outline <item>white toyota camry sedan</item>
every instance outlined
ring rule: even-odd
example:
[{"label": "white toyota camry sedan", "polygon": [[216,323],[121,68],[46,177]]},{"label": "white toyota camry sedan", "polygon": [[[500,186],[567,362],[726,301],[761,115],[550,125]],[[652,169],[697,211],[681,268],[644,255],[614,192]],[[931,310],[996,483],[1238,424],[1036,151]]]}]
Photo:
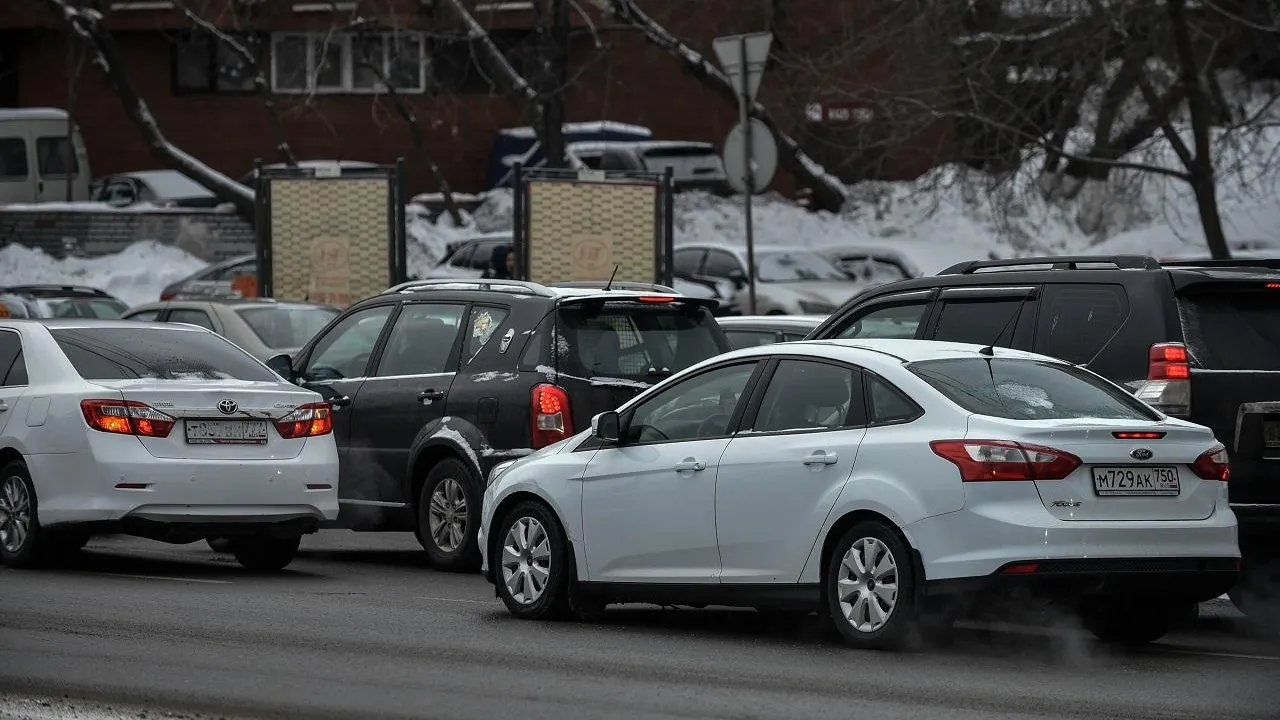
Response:
[{"label": "white toyota camry sedan", "polygon": [[228,536],[237,561],[251,570],[278,570],[292,562],[302,535],[337,517],[337,458],[329,406],[315,393],[290,384],[244,351],[210,331],[193,326],[129,321],[49,320],[0,322],[0,562],[19,568],[55,561],[81,548],[94,533],[123,533],[174,543],[189,543],[213,536]]},{"label": "white toyota camry sedan", "polygon": [[594,420],[591,429],[522,459],[495,466],[485,493],[480,533],[485,575],[511,613],[525,619],[594,611],[621,602],[746,606],[772,612],[825,612],[852,646],[898,648],[955,619],[954,608],[1018,585],[1067,604],[1101,640],[1128,643],[1154,642],[1202,602],[1232,587],[1240,564],[1235,518],[1227,503],[1228,460],[1224,448],[1205,427],[1166,417],[1116,385],[1075,365],[1028,353],[952,343],[905,340],[799,342],[733,351],[694,366]]}]

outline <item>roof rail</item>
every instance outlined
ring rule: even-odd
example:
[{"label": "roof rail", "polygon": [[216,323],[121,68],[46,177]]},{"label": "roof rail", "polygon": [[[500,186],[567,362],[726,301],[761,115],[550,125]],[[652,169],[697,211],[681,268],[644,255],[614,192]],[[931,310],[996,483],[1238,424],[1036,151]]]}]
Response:
[{"label": "roof rail", "polygon": [[1219,260],[1212,259],[1198,260],[1175,260],[1161,262],[1164,267],[1193,268],[1238,268],[1242,269],[1253,268],[1280,270],[1280,258],[1237,258],[1239,259]]},{"label": "roof rail", "polygon": [[677,294],[677,290],[672,287],[656,283],[650,283],[631,281],[615,281],[611,282],[605,281],[567,281],[551,283],[550,287],[564,288],[597,289],[603,290],[607,287],[612,290],[620,290],[646,292],[656,292],[672,294]]},{"label": "roof rail", "polygon": [[1,287],[0,291],[18,294],[28,294],[38,296],[55,296],[70,293],[96,297],[109,297],[108,293],[100,289],[89,286],[79,285],[36,284]]},{"label": "roof rail", "polygon": [[481,290],[503,292],[515,294],[529,294],[547,297],[556,296],[546,286],[532,282],[502,279],[437,278],[432,279],[408,281],[384,290],[381,294],[389,294],[438,290]]},{"label": "roof rail", "polygon": [[1060,256],[1030,257],[1000,260],[978,260],[961,262],[943,270],[937,275],[952,275],[973,274],[982,270],[998,268],[1015,268],[1031,266],[1048,265],[1054,270],[1077,270],[1079,265],[1112,265],[1121,270],[1157,270],[1162,268],[1161,264],[1152,257],[1137,255],[1113,255],[1111,256]]}]

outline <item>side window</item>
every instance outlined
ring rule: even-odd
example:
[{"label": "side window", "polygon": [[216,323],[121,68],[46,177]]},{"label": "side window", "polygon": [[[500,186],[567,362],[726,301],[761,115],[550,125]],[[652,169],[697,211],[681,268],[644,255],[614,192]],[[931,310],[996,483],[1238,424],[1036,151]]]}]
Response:
[{"label": "side window", "polygon": [[193,324],[214,331],[215,329],[211,320],[206,312],[200,310],[182,309],[172,309],[167,319],[168,322]]},{"label": "side window", "polygon": [[705,275],[718,278],[727,278],[735,271],[742,271],[743,269],[737,259],[729,253],[719,250],[709,250],[706,261]]},{"label": "side window", "polygon": [[29,167],[26,142],[23,138],[0,138],[0,182],[24,180],[29,176]]},{"label": "side window", "polygon": [[887,305],[878,305],[868,312],[855,316],[854,320],[836,333],[835,337],[842,339],[865,338],[880,338],[907,339],[914,338],[928,306],[928,301],[921,301]]},{"label": "side window", "polygon": [[615,151],[606,151],[603,155],[599,168],[603,170],[610,170],[623,171],[631,169],[626,161],[625,157]]},{"label": "side window", "polygon": [[434,303],[405,304],[395,323],[374,375],[383,377],[432,374],[454,371],[450,363],[466,306]]},{"label": "side window", "polygon": [[78,165],[76,157],[68,137],[64,136],[56,137],[42,137],[37,139],[36,144],[37,155],[39,160],[39,170],[42,177],[78,175]]},{"label": "side window", "polygon": [[448,265],[455,267],[468,267],[475,248],[474,244],[470,244],[462,247],[457,250],[450,259]]},{"label": "side window", "polygon": [[919,417],[922,413],[921,409],[901,391],[883,379],[870,373],[866,373],[866,390],[871,424],[888,424],[906,422]]},{"label": "side window", "polygon": [[1037,336],[1038,352],[1075,363],[1087,363],[1093,360],[1127,318],[1129,311],[1127,296],[1121,285],[1049,285],[1043,302],[1048,306],[1042,320],[1043,336]]},{"label": "side window", "polygon": [[[0,371],[8,375],[10,369],[16,361],[21,362],[21,355],[22,349],[19,335],[12,331],[0,331]],[[6,378],[1,378],[6,386],[11,385]],[[25,375],[25,365],[23,374]]]},{"label": "side window", "polygon": [[391,305],[381,305],[353,313],[344,318],[323,337],[315,345],[304,371],[304,377],[309,380],[334,380],[365,376],[368,363],[382,330],[395,306]]},{"label": "side window", "polygon": [[252,260],[235,264],[214,272],[201,279],[206,280],[215,281],[232,280],[241,275],[256,273],[256,261]]},{"label": "side window", "polygon": [[758,432],[776,432],[821,429],[833,429],[866,425],[866,414],[860,371],[853,368],[817,362],[797,360],[783,360],[778,365],[763,396],[753,429]]},{"label": "side window", "polygon": [[500,246],[500,243],[482,243],[475,246],[469,265],[471,269],[484,271],[490,269],[492,263],[494,249]]},{"label": "side window", "polygon": [[652,397],[635,408],[627,425],[625,443],[632,444],[690,441],[724,436],[736,407],[757,364],[754,362],[717,368],[680,383]]},{"label": "side window", "polygon": [[684,250],[676,249],[673,255],[673,270],[676,275],[688,277],[698,273],[705,251],[698,249],[686,249]]},{"label": "side window", "polygon": [[146,322],[157,321],[161,311],[157,309],[152,309],[150,310],[146,310],[130,315],[124,319]]},{"label": "side window", "polygon": [[3,385],[11,387],[18,386],[25,386],[29,384],[28,375],[23,354],[20,349],[8,370],[7,374],[3,381]]},{"label": "side window", "polygon": [[578,154],[577,157],[587,168],[595,170],[601,169],[602,161],[601,155],[597,154]]},{"label": "side window", "polygon": [[784,336],[784,342],[793,342],[800,341],[804,340],[807,336],[806,334],[801,334],[786,333]]},{"label": "side window", "polygon": [[509,314],[509,309],[494,307],[482,307],[478,306],[473,308],[471,313],[464,357],[469,359],[474,357],[489,341],[502,325]]},{"label": "side window", "polygon": [[777,342],[777,333],[768,331],[729,330],[725,330],[725,335],[732,349],[740,349],[770,344]]},{"label": "side window", "polygon": [[[1034,304],[1021,298],[1004,296],[999,298],[979,300],[973,299],[944,301],[931,340],[985,344],[994,343],[1001,336],[997,345],[1003,347],[1016,347],[1029,334],[1035,310]],[[1015,317],[1019,317],[1017,327],[1011,324]]]}]

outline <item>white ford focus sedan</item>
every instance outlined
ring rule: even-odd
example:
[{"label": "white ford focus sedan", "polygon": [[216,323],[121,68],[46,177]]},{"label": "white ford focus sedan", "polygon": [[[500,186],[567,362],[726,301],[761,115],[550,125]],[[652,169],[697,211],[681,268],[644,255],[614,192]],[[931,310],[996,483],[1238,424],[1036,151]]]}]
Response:
[{"label": "white ford focus sedan", "polygon": [[0,322],[0,562],[19,568],[55,561],[81,548],[94,533],[123,533],[174,543],[188,543],[214,536],[228,536],[237,561],[251,570],[276,570],[291,563],[302,535],[337,517],[337,457],[329,407],[316,393],[292,385],[241,349],[210,331],[193,326],[129,321],[47,320]]},{"label": "white ford focus sedan", "polygon": [[1011,586],[1023,586],[1069,604],[1096,636],[1110,642],[1143,643],[1157,640],[1201,601],[1217,597],[1234,584],[1239,562],[1235,517],[1227,504],[1228,457],[1209,429],[1162,415],[1118,386],[1080,367],[1030,353],[960,344],[909,340],[803,341],[741,350],[715,357],[668,379],[617,409],[595,417],[590,430],[494,469],[484,497],[480,537],[486,577],[511,613],[524,619],[594,611],[622,602],[747,606],[773,612],[828,613],[846,640],[858,647],[895,648],[955,619],[954,609]]}]

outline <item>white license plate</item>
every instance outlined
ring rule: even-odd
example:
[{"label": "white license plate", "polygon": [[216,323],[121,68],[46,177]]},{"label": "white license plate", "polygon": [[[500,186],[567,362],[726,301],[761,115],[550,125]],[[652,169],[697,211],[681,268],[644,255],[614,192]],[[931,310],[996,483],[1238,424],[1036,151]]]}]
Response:
[{"label": "white license plate", "polygon": [[185,425],[186,442],[193,444],[266,444],[268,437],[266,421],[251,420],[235,421],[211,420],[186,420]]},{"label": "white license plate", "polygon": [[1263,422],[1264,446],[1268,448],[1273,448],[1280,447],[1280,422]]},{"label": "white license plate", "polygon": [[1177,467],[1092,467],[1092,474],[1095,490],[1098,496],[1178,496],[1180,492],[1180,483]]}]

